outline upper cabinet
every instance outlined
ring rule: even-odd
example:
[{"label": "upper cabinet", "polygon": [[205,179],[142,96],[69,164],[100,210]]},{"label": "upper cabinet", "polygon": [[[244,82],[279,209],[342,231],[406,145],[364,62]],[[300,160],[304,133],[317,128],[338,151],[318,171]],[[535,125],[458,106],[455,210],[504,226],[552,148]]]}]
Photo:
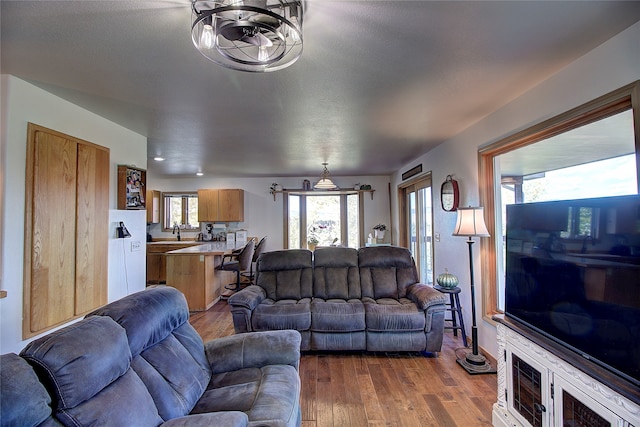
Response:
[{"label": "upper cabinet", "polygon": [[146,190],[146,205],[147,219],[147,223],[159,223],[161,218],[160,214],[161,194],[160,190]]},{"label": "upper cabinet", "polygon": [[198,222],[244,222],[244,190],[238,189],[202,189],[198,191]]}]

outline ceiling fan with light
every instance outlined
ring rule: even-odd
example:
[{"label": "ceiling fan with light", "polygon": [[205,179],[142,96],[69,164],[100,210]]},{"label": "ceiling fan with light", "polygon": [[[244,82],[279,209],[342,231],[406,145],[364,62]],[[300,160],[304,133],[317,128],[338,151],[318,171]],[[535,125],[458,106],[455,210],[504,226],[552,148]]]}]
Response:
[{"label": "ceiling fan with light", "polygon": [[193,0],[192,5],[193,16],[192,33],[192,40],[196,48],[207,58],[227,68],[251,72],[268,72],[282,69],[291,65],[301,56],[303,45],[302,38],[303,0]]}]

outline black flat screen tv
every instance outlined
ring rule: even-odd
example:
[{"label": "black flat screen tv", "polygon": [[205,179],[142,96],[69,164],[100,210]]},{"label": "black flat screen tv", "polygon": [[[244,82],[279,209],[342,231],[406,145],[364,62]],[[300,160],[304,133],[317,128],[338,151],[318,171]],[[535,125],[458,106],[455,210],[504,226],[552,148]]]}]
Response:
[{"label": "black flat screen tv", "polygon": [[635,386],[640,386],[640,195],[507,205],[505,280],[505,316],[514,319],[617,375]]}]

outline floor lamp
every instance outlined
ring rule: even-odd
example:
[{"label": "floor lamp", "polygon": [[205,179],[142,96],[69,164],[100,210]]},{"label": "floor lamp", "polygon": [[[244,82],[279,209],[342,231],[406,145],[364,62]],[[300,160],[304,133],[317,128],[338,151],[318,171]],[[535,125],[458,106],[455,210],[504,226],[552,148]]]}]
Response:
[{"label": "floor lamp", "polygon": [[472,237],[488,237],[489,234],[484,221],[483,207],[457,208],[457,220],[453,235],[456,236],[468,236],[467,240],[469,256],[470,284],[471,294],[472,316],[472,352],[466,354],[464,359],[457,359],[457,362],[470,374],[474,374],[495,373],[496,371],[487,361],[483,355],[479,354],[476,319],[474,276],[473,263],[472,246],[474,242]]}]

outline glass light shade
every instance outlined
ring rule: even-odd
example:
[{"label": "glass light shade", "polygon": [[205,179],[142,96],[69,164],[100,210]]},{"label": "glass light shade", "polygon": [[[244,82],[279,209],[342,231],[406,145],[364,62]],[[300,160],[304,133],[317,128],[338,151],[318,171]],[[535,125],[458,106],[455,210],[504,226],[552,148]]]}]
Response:
[{"label": "glass light shade", "polygon": [[318,182],[314,185],[314,189],[327,190],[332,190],[337,188],[337,185],[331,180],[329,176],[329,172],[327,167],[328,163],[323,161],[323,169],[321,177]]},{"label": "glass light shade", "polygon": [[314,186],[315,189],[329,190],[338,188],[337,187],[335,183],[334,184],[330,178],[321,178]]},{"label": "glass light shade", "polygon": [[466,208],[457,208],[457,220],[453,234],[455,236],[468,236],[489,237],[489,233],[484,221],[484,209],[481,207],[470,207]]},{"label": "glass light shade", "polygon": [[215,35],[214,34],[213,27],[208,24],[204,24],[202,32],[200,36],[199,49],[209,49],[213,48]]}]

